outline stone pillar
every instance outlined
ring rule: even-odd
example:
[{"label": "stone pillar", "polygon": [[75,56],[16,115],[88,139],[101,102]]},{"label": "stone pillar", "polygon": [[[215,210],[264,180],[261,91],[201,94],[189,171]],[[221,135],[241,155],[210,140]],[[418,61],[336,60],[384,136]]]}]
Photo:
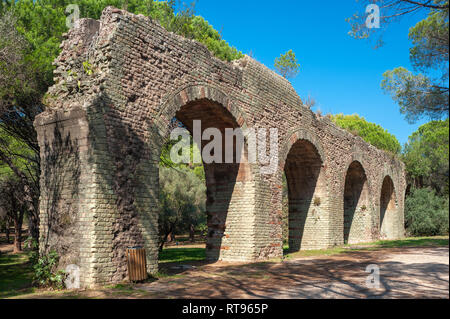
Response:
[{"label": "stone pillar", "polygon": [[80,280],[82,285],[88,285],[92,281],[90,277],[93,222],[93,193],[95,174],[93,174],[93,167],[89,160],[89,127],[85,112],[79,108],[66,112],[59,111],[52,113],[43,113],[37,116],[34,124],[37,132],[41,155],[41,172],[40,185],[41,189],[40,204],[40,253],[44,254],[55,250],[60,256],[59,268],[64,270],[67,265],[74,264],[80,267],[81,276]]}]

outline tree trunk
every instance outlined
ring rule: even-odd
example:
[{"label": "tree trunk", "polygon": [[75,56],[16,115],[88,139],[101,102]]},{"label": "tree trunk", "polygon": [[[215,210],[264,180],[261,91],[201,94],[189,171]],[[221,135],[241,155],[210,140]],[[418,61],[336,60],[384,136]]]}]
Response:
[{"label": "tree trunk", "polygon": [[189,231],[190,231],[189,233],[190,241],[193,242],[195,241],[195,228],[193,224],[191,224],[190,227]]},{"label": "tree trunk", "polygon": [[173,233],[173,225],[170,225],[168,230],[165,233],[163,238],[160,243],[159,248],[159,252],[162,252],[164,247],[164,245],[167,241],[169,236]]},{"label": "tree trunk", "polygon": [[20,223],[15,221],[14,225],[15,230],[14,247],[14,253],[17,253],[22,251],[22,241],[21,237],[22,233],[22,225],[21,221]]},{"label": "tree trunk", "polygon": [[30,213],[29,216],[29,232],[31,237],[38,243],[39,241],[39,222],[35,215],[32,213]]},{"label": "tree trunk", "polygon": [[174,242],[175,240],[175,235],[173,231],[171,231],[168,235],[168,241],[170,242]]},{"label": "tree trunk", "polygon": [[164,236],[163,240],[161,240],[160,244],[159,242],[159,247],[158,249],[160,253],[163,251],[164,245],[167,239],[167,236]]},{"label": "tree trunk", "polygon": [[165,233],[164,236],[159,245],[159,252],[161,253],[163,251],[164,245],[166,242],[168,238],[169,234],[170,233]]},{"label": "tree trunk", "polygon": [[7,217],[6,220],[6,239],[8,245],[10,242],[10,226],[9,217]]},{"label": "tree trunk", "polygon": [[14,246],[14,253],[17,253],[22,251],[22,237],[21,239],[22,232],[22,228],[24,212],[23,211],[19,211],[14,217],[14,227],[15,231]]}]

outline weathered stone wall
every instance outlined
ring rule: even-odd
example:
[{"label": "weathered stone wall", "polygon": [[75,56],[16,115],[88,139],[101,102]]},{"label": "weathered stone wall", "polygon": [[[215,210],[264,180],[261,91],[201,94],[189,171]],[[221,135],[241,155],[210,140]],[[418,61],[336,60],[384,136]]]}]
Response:
[{"label": "weathered stone wall", "polygon": [[[362,166],[366,179],[365,215],[363,231],[354,233],[355,241],[365,241],[379,237],[381,208],[381,191],[386,175],[392,180],[395,201],[388,218],[393,238],[403,236],[403,201],[405,189],[404,167],[402,163],[333,124],[329,119],[317,116],[305,107],[290,83],[259,63],[248,57],[229,63],[218,60],[201,44],[168,32],[149,18],[108,7],[99,21],[80,19],[62,44],[62,53],[56,61],[55,83],[46,96],[47,110],[37,118],[35,125],[38,132],[43,167],[41,205],[42,234],[41,249],[56,249],[63,257],[61,267],[73,262],[81,266],[82,286],[89,286],[121,281],[126,277],[125,247],[142,244],[147,250],[148,272],[157,272],[158,172],[158,166],[161,147],[168,138],[170,121],[175,115],[191,130],[194,119],[202,120],[202,129],[214,127],[222,131],[226,128],[277,128],[279,137],[279,160],[275,175],[261,174],[262,165],[244,162],[240,164],[206,164],[208,226],[207,255],[210,259],[233,260],[256,260],[282,256],[282,174],[285,170],[290,188],[291,248],[312,249],[344,244],[344,193],[348,168],[356,161]],[[45,228],[49,225],[56,229],[64,224],[65,215],[69,215],[66,232],[54,233]],[[56,188],[47,182],[49,178],[65,176]],[[53,214],[62,214],[53,224],[48,224],[50,206]],[[53,143],[59,139],[66,142]]]}]

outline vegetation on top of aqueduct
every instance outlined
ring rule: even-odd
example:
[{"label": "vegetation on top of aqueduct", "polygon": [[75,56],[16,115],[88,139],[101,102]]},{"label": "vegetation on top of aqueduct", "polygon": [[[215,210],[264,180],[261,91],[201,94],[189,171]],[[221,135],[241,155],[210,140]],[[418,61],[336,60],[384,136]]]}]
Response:
[{"label": "vegetation on top of aqueduct", "polygon": [[389,152],[393,154],[399,154],[401,151],[401,146],[397,138],[379,125],[367,121],[362,117],[356,114],[350,115],[337,114],[331,116],[332,121],[339,126],[360,137],[367,142],[378,148]]}]

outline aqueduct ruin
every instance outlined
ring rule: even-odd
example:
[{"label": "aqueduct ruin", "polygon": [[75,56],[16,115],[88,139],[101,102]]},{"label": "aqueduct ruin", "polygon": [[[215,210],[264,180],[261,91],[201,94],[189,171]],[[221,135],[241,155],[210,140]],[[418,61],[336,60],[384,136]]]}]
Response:
[{"label": "aqueduct ruin", "polygon": [[279,160],[274,174],[262,174],[259,163],[205,163],[208,224],[207,257],[212,260],[235,261],[253,261],[282,256],[282,176],[285,171],[289,192],[289,245],[292,250],[325,248],[343,244],[370,241],[380,238],[398,238],[404,236],[403,215],[405,186],[404,165],[392,156],[366,143],[361,139],[336,126],[327,118],[316,115],[305,107],[289,82],[248,56],[230,63],[219,61],[201,44],[168,32],[149,18],[109,7],[104,10],[100,21],[82,19],[66,34],[61,53],[56,61],[55,84],[44,98],[47,108],[35,121],[41,152],[40,251],[54,249],[61,255],[60,266],[75,264],[80,267],[81,283],[85,287],[121,281],[127,277],[125,247],[140,245],[146,247],[148,272],[156,272],[158,265],[158,197],[159,161],[161,149],[169,134],[169,123],[175,116],[190,130],[194,120],[202,120],[202,128],[277,128],[279,137]]}]

